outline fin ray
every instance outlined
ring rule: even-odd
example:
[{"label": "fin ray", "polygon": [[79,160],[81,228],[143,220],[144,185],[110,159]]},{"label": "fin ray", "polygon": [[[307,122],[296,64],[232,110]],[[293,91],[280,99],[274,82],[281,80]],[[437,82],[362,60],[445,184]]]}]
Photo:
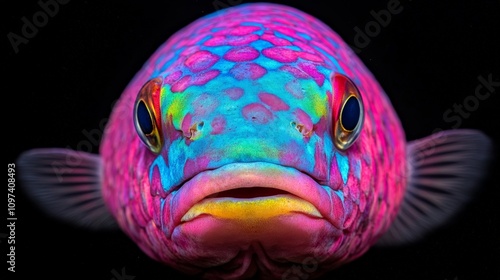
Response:
[{"label": "fin ray", "polygon": [[485,174],[490,157],[492,145],[490,139],[481,132],[470,129],[457,129],[440,132],[424,138],[410,142],[408,146],[409,170],[410,175],[406,192],[398,214],[389,229],[379,240],[377,245],[385,246],[398,245],[416,242],[433,230],[443,225],[457,214],[473,197],[481,180]]},{"label": "fin ray", "polygon": [[100,181],[100,175],[101,161],[98,155],[61,148],[44,148],[30,150],[20,155],[17,161],[19,168],[19,176],[24,192],[43,210],[50,215],[71,224],[91,229],[112,229],[117,228],[117,224],[106,206],[102,197]]}]

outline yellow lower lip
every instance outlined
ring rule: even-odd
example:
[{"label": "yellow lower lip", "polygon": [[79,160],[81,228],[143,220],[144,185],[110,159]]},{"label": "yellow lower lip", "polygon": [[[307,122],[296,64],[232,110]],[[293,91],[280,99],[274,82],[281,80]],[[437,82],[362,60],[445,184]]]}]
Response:
[{"label": "yellow lower lip", "polygon": [[220,198],[211,198],[205,199],[195,205],[182,217],[181,221],[184,222],[191,220],[196,217],[203,214],[208,214],[214,217],[222,219],[243,220],[263,220],[282,215],[288,214],[292,212],[299,212],[311,215],[317,217],[322,217],[318,210],[310,203],[297,197],[290,195],[277,195],[273,196],[247,199],[242,199],[226,197]]}]

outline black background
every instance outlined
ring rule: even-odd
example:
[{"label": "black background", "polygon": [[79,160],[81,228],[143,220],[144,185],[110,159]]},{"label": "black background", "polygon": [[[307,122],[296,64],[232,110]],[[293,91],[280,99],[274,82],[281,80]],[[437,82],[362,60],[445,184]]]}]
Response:
[{"label": "black background", "polygon": [[[20,1],[2,8],[2,33],[5,49],[2,61],[3,79],[4,147],[7,152],[7,163],[13,162],[22,150],[39,147],[77,147],[82,141],[89,140],[81,131],[99,129],[99,124],[108,117],[112,105],[130,80],[146,60],[171,34],[199,17],[215,11],[214,1],[169,1],[147,2],[108,1],[101,3],[74,0],[59,7],[59,11],[25,44],[21,44],[16,54],[6,35],[11,32],[21,35],[22,17],[30,18],[41,9],[36,1]],[[455,123],[443,120],[443,113],[473,94],[479,84],[478,77],[492,75],[494,80],[500,81],[499,65],[500,47],[499,1],[419,1],[401,0],[402,12],[392,16],[391,22],[358,53],[386,91],[401,119],[409,140],[425,137],[437,128],[451,129]],[[391,249],[374,248],[359,259],[327,275],[323,279],[500,279],[500,187],[498,160],[495,160],[477,198],[452,222],[417,245]],[[65,279],[113,279],[112,269],[121,272],[122,268],[136,279],[182,279],[180,274],[149,259],[121,232],[94,233],[73,228],[47,217],[26,198],[18,185],[16,208],[16,274],[8,273],[8,279],[33,274],[36,278]],[[386,9],[388,0],[357,2],[281,1],[316,16],[341,35],[348,44],[354,45],[355,27],[362,29],[374,19],[369,11]],[[460,128],[475,128],[483,131],[499,143],[499,116],[498,111],[500,86],[466,118],[461,118]],[[7,239],[1,238],[2,260],[7,252]],[[223,3],[237,3],[242,1],[219,0]],[[6,262],[2,261],[2,270],[7,271]],[[1,234],[8,230],[2,226]],[[99,149],[95,144],[93,153]]]}]

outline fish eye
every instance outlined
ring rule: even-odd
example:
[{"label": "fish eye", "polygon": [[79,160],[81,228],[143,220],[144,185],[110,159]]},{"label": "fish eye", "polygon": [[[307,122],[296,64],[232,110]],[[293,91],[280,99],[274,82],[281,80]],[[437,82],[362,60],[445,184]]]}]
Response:
[{"label": "fish eye", "polygon": [[341,150],[345,150],[352,146],[358,138],[362,128],[364,119],[364,110],[360,92],[351,80],[347,77],[337,73],[334,77],[334,99],[338,100],[334,109],[335,120],[334,129],[334,141],[337,148]]},{"label": "fish eye", "polygon": [[159,100],[162,82],[161,78],[155,78],[145,83],[139,92],[139,93],[135,102],[134,111],[134,122],[135,128],[141,140],[152,152],[156,154],[160,152],[163,144],[163,139],[161,131],[161,121],[159,104]]},{"label": "fish eye", "polygon": [[138,102],[136,114],[137,120],[138,123],[141,131],[144,135],[150,135],[153,131],[154,130],[153,119],[146,106],[143,100],[141,100]]},{"label": "fish eye", "polygon": [[344,104],[340,116],[340,125],[342,126],[343,130],[349,131],[353,131],[356,127],[359,121],[360,117],[360,105],[358,99],[354,96],[350,96]]}]

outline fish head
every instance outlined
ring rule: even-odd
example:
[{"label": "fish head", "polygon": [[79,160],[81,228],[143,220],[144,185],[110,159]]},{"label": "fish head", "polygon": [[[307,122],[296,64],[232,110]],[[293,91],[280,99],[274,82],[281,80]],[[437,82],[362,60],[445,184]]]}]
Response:
[{"label": "fish head", "polygon": [[[150,60],[128,88],[112,115],[101,151],[105,161],[105,198],[122,228],[150,257],[190,273],[252,274],[258,266],[278,277],[294,264],[312,259],[322,267],[315,272],[327,271],[362,255],[388,227],[404,191],[404,144],[402,130],[393,109],[373,76],[343,42],[333,43],[325,39],[322,44],[338,53],[334,56],[321,51],[305,52],[270,46],[266,40],[255,40],[245,34],[257,29],[242,25],[238,30],[240,36],[233,46],[215,46],[220,38],[213,34],[207,39],[198,38],[193,41],[206,43],[176,48],[176,41],[167,42]],[[334,33],[322,25],[326,33]]]},{"label": "fish head", "polygon": [[[362,93],[346,75],[324,69],[324,80],[298,79],[301,69],[290,64],[273,71],[262,69],[262,74],[248,66],[240,74],[249,76],[235,82],[236,77],[215,72],[213,79],[205,84],[187,87],[180,92],[169,73],[150,79],[139,92],[134,107],[134,121],[137,133],[154,158],[149,165],[148,176],[154,189],[163,195],[160,211],[162,230],[173,246],[181,243],[183,249],[175,249],[182,257],[194,261],[205,260],[210,267],[215,259],[220,264],[234,262],[237,256],[246,257],[258,251],[272,262],[285,260],[299,262],[308,256],[316,255],[318,259],[329,258],[343,240],[347,219],[346,212],[345,189],[360,194],[362,150],[356,142],[361,141],[368,145],[369,138],[363,137],[364,109]],[[262,75],[258,79],[251,75]]]}]

